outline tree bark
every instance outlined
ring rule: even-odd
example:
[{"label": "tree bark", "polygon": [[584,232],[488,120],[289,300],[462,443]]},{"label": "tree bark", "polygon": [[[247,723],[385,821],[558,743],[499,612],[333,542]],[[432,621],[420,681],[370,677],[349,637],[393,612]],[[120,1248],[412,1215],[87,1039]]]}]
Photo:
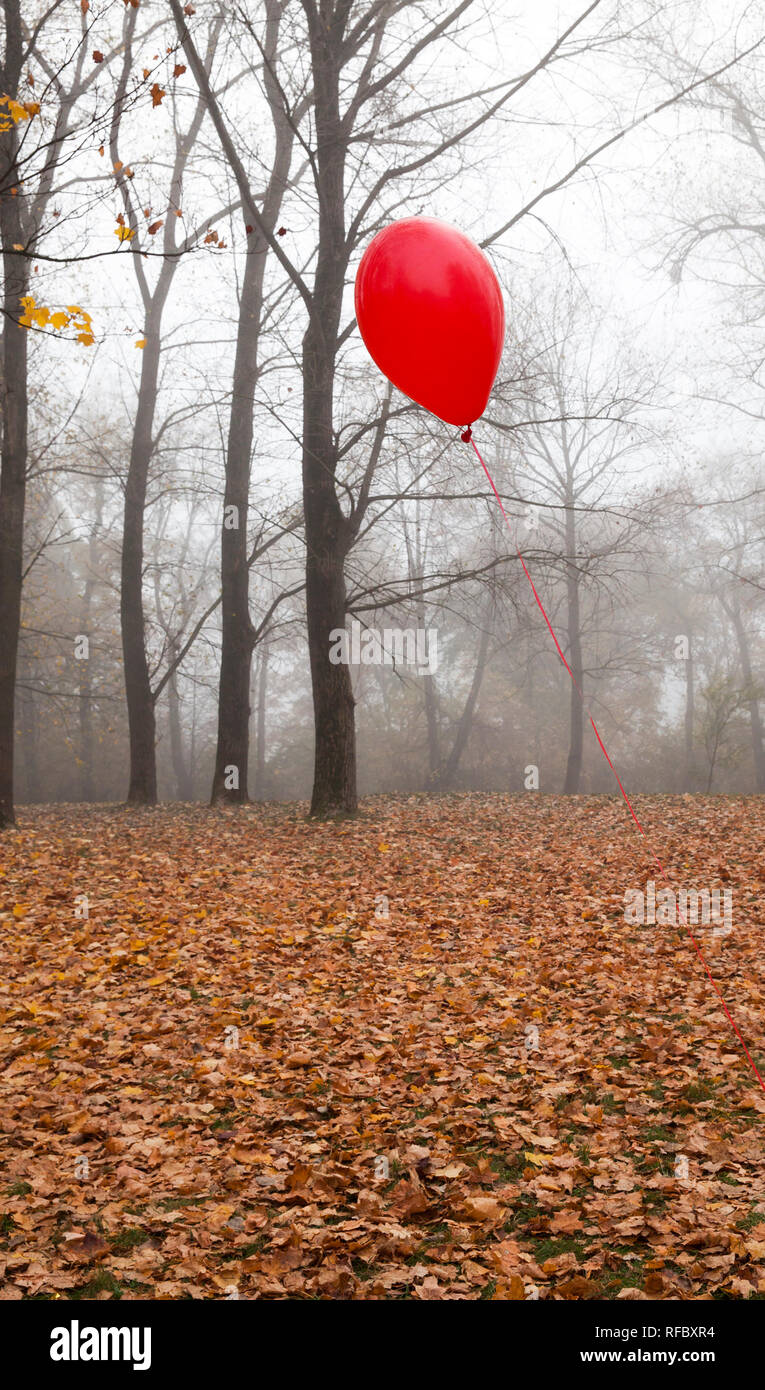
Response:
[{"label": "tree bark", "polygon": [[427,790],[441,790],[441,755],[438,698],[438,690],[434,676],[428,672],[423,679],[423,694],[426,720],[428,753],[428,771]]},{"label": "tree bark", "polygon": [[[0,830],[15,823],[14,802],[14,776],[15,692],[21,613],[28,418],[27,379],[28,330],[19,324],[22,297],[28,292],[28,259],[13,252],[12,246],[25,242],[21,222],[22,197],[18,196],[18,130],[13,122],[0,137],[0,232],[3,248],[3,310],[1,403],[2,407],[2,443],[0,447]],[[17,97],[23,57],[23,40],[19,0],[5,0],[6,45],[2,77],[4,93]]]},{"label": "tree bark", "polygon": [[155,703],[152,691],[146,648],[143,591],[144,545],[144,523],[148,477],[153,449],[152,429],[156,405],[159,369],[161,316],[164,302],[158,291],[153,300],[145,330],[146,344],[142,353],[142,367],[125,492],[122,548],[120,609],[125,686],[129,727],[130,777],[127,801],[131,804],[156,804],[157,782],[155,736]]},{"label": "tree bark", "polygon": [[765,750],[763,744],[763,731],[757,689],[753,679],[749,644],[738,601],[734,600],[730,612],[738,643],[744,686],[749,696],[748,701],[755,780],[755,789],[758,793],[765,792]]},{"label": "tree bark", "polygon": [[689,654],[686,662],[685,683],[684,744],[684,785],[686,792],[696,791],[697,777],[694,740],[695,722],[695,679],[694,660],[692,646],[692,637],[689,633]]},{"label": "tree bark", "polygon": [[[252,454],[254,398],[259,375],[259,351],[265,269],[269,247],[268,236],[274,234],[289,176],[294,135],[282,109],[281,94],[274,81],[272,65],[277,54],[281,9],[273,0],[268,0],[264,55],[264,79],[274,120],[275,150],[259,227],[251,232],[240,303],[226,462],[224,521],[221,533],[221,593],[222,637],[216,753],[211,802],[247,803],[248,781],[251,672],[255,635],[249,612],[249,569],[247,551],[247,526]],[[226,517],[236,519],[236,526],[224,524]]]},{"label": "tree bark", "polygon": [[[79,783],[80,801],[91,803],[94,799],[93,774],[93,730],[92,707],[92,682],[89,656],[85,662],[81,663],[82,671],[79,686]],[[86,599],[83,605],[87,620],[83,623],[83,632],[89,636],[90,626],[88,609],[89,605],[86,585]]]},{"label": "tree bark", "polygon": [[[304,389],[305,414],[303,470],[307,551],[306,572],[306,600],[308,635],[315,727],[314,780],[310,814],[324,816],[355,813],[357,804],[355,737],[355,707],[349,665],[329,663],[330,633],[345,626],[346,608],[344,522],[334,488],[334,469],[328,474],[323,471],[334,450],[331,425],[331,390],[314,385],[307,374]],[[304,371],[311,373],[319,368],[321,355],[309,341],[304,354]]]},{"label": "tree bark", "polygon": [[268,644],[264,640],[260,648],[258,667],[256,731],[256,753],[254,787],[255,799],[265,800],[267,796],[266,777],[266,725],[267,703],[268,661]]},{"label": "tree bark", "polygon": [[[168,681],[168,721],[169,727],[171,759],[175,781],[177,798],[185,803],[193,799],[190,769],[184,756],[182,726],[177,676],[177,670],[173,670]],[[171,659],[177,658],[177,642],[171,648]]]},{"label": "tree bark", "polygon": [[221,530],[221,593],[222,641],[219,686],[217,743],[211,802],[247,803],[251,665],[255,634],[249,612],[249,569],[247,561],[247,526],[253,431],[254,398],[258,372],[258,332],[262,303],[262,285],[266,246],[258,237],[258,245],[248,252],[241,294],[226,461],[224,500],[224,523]]},{"label": "tree bark", "polygon": [[18,696],[18,713],[21,737],[21,747],[23,760],[24,794],[23,799],[28,803],[36,803],[42,800],[39,757],[39,723],[38,710],[34,691],[30,690]]},{"label": "tree bark", "polygon": [[569,750],[563,790],[563,794],[576,794],[579,789],[582,768],[583,746],[583,722],[584,712],[582,696],[583,684],[583,661],[582,656],[579,575],[576,563],[576,533],[573,506],[573,499],[567,500],[566,521],[566,574],[568,642],[568,661],[577,685],[571,684],[570,705],[570,727]]},{"label": "tree bark", "polygon": [[[80,799],[86,803],[94,800],[93,768],[94,764],[92,679],[91,650],[89,645],[88,659],[82,663],[79,691],[79,745]],[[92,624],[92,612],[98,554],[97,536],[102,523],[103,505],[103,485],[99,482],[96,489],[96,513],[88,540],[87,573],[84,587],[81,614],[81,633],[88,636],[89,644]]]},{"label": "tree bark", "polygon": [[344,214],[344,165],[348,139],[340,117],[339,86],[340,35],[311,8],[307,7],[315,93],[316,149],[320,191],[318,247],[312,309],[303,342],[303,448],[302,465],[306,542],[306,608],[315,728],[314,781],[310,812],[314,817],[353,814],[357,809],[355,706],[349,665],[330,663],[330,632],[344,627],[346,615],[345,560],[351,537],[336,494],[337,447],[333,424],[333,396],[335,364],[347,255]]},{"label": "tree bark", "polygon": [[453,789],[459,764],[471,732],[475,710],[486,668],[491,629],[488,612],[482,628],[471,684],[459,722],[451,750],[440,777],[440,790],[449,791]]}]

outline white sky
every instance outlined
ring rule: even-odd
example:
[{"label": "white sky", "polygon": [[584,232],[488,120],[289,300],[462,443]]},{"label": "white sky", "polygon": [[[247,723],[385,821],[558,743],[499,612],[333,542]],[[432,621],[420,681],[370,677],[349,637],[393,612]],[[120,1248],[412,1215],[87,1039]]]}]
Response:
[{"label": "white sky", "polygon": [[[708,208],[710,198],[726,191],[725,179],[732,143],[710,118],[689,107],[650,118],[568,185],[490,248],[502,279],[514,281],[524,297],[544,292],[567,258],[598,308],[603,353],[618,352],[619,339],[663,361],[663,389],[678,404],[714,380],[722,397],[733,388],[719,362],[727,355],[720,325],[729,308],[714,288],[688,273],[679,286],[671,282],[658,240],[671,229],[676,206]],[[585,150],[669,93],[667,80],[638,48],[601,51],[560,67],[532,83],[485,136],[486,154],[431,206],[416,199],[399,214],[421,209],[446,217],[478,236],[492,232]],[[131,410],[139,365],[143,317],[129,255],[46,274],[41,300],[83,304],[92,313],[98,350],[48,345],[72,392],[79,390],[88,372],[88,412]],[[244,240],[241,214],[236,213],[227,251],[195,254],[180,268],[165,318],[167,343],[189,343],[166,358],[175,400],[197,401],[205,391],[225,391],[230,379],[235,318],[234,273]],[[581,8],[551,0],[518,0],[513,12],[502,4],[466,54],[441,46],[435,68],[418,79],[418,89],[455,92],[522,71]],[[660,21],[687,62],[708,71],[748,43],[761,18],[757,8],[737,0],[684,0],[659,6]],[[144,203],[163,176],[171,113],[169,96],[162,108],[127,124],[121,156],[136,172],[135,187]],[[719,406],[704,412],[696,404],[680,427],[680,452],[757,447],[759,430]],[[224,191],[226,171],[210,157],[197,161],[184,190],[184,225],[211,209],[210,184]],[[261,419],[259,436],[288,485],[296,484],[297,448],[288,435]],[[113,249],[117,193],[82,225],[89,250]],[[251,84],[239,84],[225,99],[246,149],[248,129],[258,125]],[[309,245],[310,223],[298,198],[287,199],[282,218],[291,230],[287,247],[296,258]],[[152,64],[161,46],[153,39],[137,49],[137,63]],[[604,1],[583,32],[591,32],[619,6]],[[298,364],[279,381],[284,399],[289,381],[298,404]],[[650,5],[638,0],[620,7],[628,17],[647,13]],[[93,150],[87,161],[90,170],[103,175],[109,164]],[[146,20],[162,13],[162,0],[143,0]],[[189,72],[178,84],[193,99],[193,81]],[[215,136],[207,126],[201,143],[215,151]],[[711,246],[695,264],[712,269]],[[103,49],[115,35],[105,30],[97,39]],[[213,5],[199,0],[197,22]],[[301,325],[297,317],[293,339],[298,349]]]}]

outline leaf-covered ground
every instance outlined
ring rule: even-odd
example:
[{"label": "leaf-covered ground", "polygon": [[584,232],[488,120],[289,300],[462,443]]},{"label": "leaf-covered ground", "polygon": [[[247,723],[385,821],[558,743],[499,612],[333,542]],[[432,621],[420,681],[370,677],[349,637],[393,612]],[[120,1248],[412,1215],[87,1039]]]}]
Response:
[{"label": "leaf-covered ground", "polygon": [[[619,799],[526,796],[370,799],[357,822],[308,824],[302,808],[255,808],[233,813],[174,807],[139,814],[116,808],[25,808],[19,829],[0,840],[2,931],[0,974],[3,1164],[0,1180],[0,1275],[3,1298],[103,1298],[521,1299],[765,1297],[765,1100],[682,929],[625,925],[623,894],[657,875]],[[765,799],[645,797],[637,807],[677,884],[733,889],[733,932],[721,938],[702,931],[712,969],[759,1066],[763,1060]]]}]

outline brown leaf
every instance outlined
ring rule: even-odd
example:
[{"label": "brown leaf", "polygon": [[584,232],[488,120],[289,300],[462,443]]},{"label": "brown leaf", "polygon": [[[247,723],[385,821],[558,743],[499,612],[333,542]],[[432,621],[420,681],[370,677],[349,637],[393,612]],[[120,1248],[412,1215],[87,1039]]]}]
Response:
[{"label": "brown leaf", "polygon": [[504,1205],[494,1198],[480,1195],[466,1197],[463,1203],[463,1211],[465,1216],[469,1221],[492,1222],[498,1221],[504,1217],[506,1209]]},{"label": "brown leaf", "polygon": [[555,1293],[567,1300],[592,1299],[599,1297],[599,1288],[597,1284],[581,1276],[576,1276],[555,1286]]},{"label": "brown leaf", "polygon": [[87,1264],[101,1258],[110,1252],[111,1248],[101,1235],[95,1232],[88,1232],[83,1234],[79,1234],[70,1240],[66,1236],[63,1253],[70,1262]]}]

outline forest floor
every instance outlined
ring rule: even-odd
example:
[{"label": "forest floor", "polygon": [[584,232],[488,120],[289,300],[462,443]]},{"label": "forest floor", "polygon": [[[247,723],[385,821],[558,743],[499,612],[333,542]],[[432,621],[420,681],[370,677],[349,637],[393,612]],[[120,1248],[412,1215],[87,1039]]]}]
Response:
[{"label": "forest floor", "polygon": [[[333,825],[309,823],[303,807],[252,807],[236,813],[172,805],[146,812],[75,806],[21,808],[18,829],[0,840],[0,1050],[4,1163],[0,1179],[0,1297],[20,1298],[637,1299],[765,1298],[765,1098],[682,927],[626,924],[624,894],[660,877],[618,797],[566,798],[528,794],[368,799],[359,819]],[[733,925],[727,936],[699,927],[697,938],[756,1063],[765,1074],[765,798],[638,797],[637,811],[676,885],[733,891]]]}]

